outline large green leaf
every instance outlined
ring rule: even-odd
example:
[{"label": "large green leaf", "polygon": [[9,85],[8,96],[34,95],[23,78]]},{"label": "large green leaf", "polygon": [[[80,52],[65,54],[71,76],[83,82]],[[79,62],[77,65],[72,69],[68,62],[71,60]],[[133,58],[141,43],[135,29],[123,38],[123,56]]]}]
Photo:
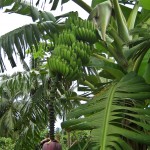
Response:
[{"label": "large green leaf", "polygon": [[134,73],[130,73],[125,76],[118,82],[113,83],[94,96],[93,100],[90,101],[73,110],[68,115],[69,120],[62,123],[62,127],[69,131],[78,130],[91,130],[92,138],[89,146],[91,150],[105,150],[113,148],[119,150],[128,150],[126,149],[132,150],[131,146],[126,143],[126,139],[130,139],[131,141],[135,141],[139,143],[150,145],[150,134],[146,131],[150,130],[150,126],[147,122],[150,118],[150,113],[149,109],[144,109],[144,100],[150,97],[150,85],[146,84],[142,78],[138,76]]},{"label": "large green leaf", "polygon": [[138,74],[142,76],[143,76],[146,70],[147,64],[148,66],[148,61],[150,57],[150,48],[144,57],[141,63]]},{"label": "large green leaf", "polygon": [[140,3],[144,9],[146,9],[150,10],[150,1],[148,0],[140,0]]},{"label": "large green leaf", "polygon": [[119,79],[123,77],[124,76],[124,72],[122,70],[120,66],[112,62],[106,61],[102,59],[94,58],[96,57],[91,57],[91,61],[89,65],[95,67],[99,70],[103,69],[111,74],[114,78]]}]

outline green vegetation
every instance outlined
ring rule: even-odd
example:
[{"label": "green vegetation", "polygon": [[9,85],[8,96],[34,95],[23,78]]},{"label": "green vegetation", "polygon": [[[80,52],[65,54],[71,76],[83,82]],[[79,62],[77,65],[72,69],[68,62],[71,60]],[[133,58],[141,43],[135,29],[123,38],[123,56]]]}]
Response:
[{"label": "green vegetation", "polygon": [[[59,16],[55,16],[50,12],[42,11],[33,6],[28,3],[16,1],[6,0],[0,3],[1,8],[13,4],[12,8],[5,10],[8,12],[29,16],[33,19],[33,23],[25,25],[6,34],[0,37],[0,48],[2,52],[6,54],[13,68],[17,65],[14,55],[19,58],[24,68],[24,72],[18,72],[12,75],[2,74],[0,83],[0,133],[3,146],[14,146],[14,150],[32,150],[39,147],[40,142],[48,133],[51,140],[56,139],[62,146],[63,150],[137,150],[147,150],[150,145],[150,108],[150,31],[150,2],[142,0],[134,2],[126,0],[92,0],[91,7],[81,0],[72,0],[79,6],[89,13],[89,17],[85,20],[79,17],[78,12],[70,12]],[[56,115],[63,119],[62,130],[55,130]],[[0,63],[1,71],[4,72],[6,64],[3,57],[0,56]],[[51,10],[55,10],[58,6],[59,0],[50,0],[52,5]],[[30,66],[25,61],[26,56],[30,57]],[[128,8],[125,4],[130,4],[134,8]],[[62,0],[62,4],[66,3],[70,0]],[[40,0],[35,5],[40,5]],[[12,139],[16,139],[14,144]]]},{"label": "green vegetation", "polygon": [[0,140],[0,150],[14,150],[15,142],[10,138],[1,137]]}]

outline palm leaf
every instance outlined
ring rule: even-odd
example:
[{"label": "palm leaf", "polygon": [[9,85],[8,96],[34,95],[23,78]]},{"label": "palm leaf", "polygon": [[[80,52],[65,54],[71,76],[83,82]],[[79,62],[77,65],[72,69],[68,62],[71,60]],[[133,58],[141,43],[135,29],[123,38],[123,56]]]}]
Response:
[{"label": "palm leaf", "polygon": [[34,23],[20,27],[0,37],[0,48],[1,52],[0,57],[1,55],[0,63],[2,71],[5,69],[3,54],[4,53],[6,54],[10,62],[12,67],[15,67],[16,65],[15,59],[13,55],[15,54],[19,54],[20,58],[23,60],[25,57],[26,53],[25,51],[29,48],[32,50],[33,45],[36,49],[36,51],[38,51],[38,47],[40,40],[48,40],[44,38],[46,37],[47,38],[45,35],[48,35],[49,40],[50,39],[52,38],[53,33],[58,31],[56,26],[57,25],[50,21],[45,21],[47,22],[38,23]]},{"label": "palm leaf", "polygon": [[[40,2],[42,2],[42,6],[43,4],[44,6],[47,1],[50,5],[52,2],[52,8],[50,9],[55,10],[56,9],[59,3],[59,0],[54,0],[56,1],[52,0],[47,0],[49,1],[45,0],[44,2],[40,0],[37,0],[36,2],[36,6],[40,4]],[[3,7],[12,5],[13,3],[17,3],[13,6],[16,6],[16,4],[23,4],[21,0],[7,0],[3,1],[0,1],[0,7]],[[70,0],[61,0],[61,4],[63,4],[69,1]],[[28,9],[27,7],[25,10],[24,8],[24,11]],[[27,2],[23,2],[26,4],[27,4]]]},{"label": "palm leaf", "polygon": [[[16,0],[7,0],[3,1],[0,1],[0,8],[3,7],[12,5],[15,1],[16,3]],[[18,0],[18,2],[20,1],[22,0]]]},{"label": "palm leaf", "polygon": [[62,123],[62,127],[69,131],[76,130],[91,130],[92,137],[91,141],[89,145],[91,149],[99,149],[104,150],[113,148],[120,150],[132,149],[126,142],[126,138],[137,142],[146,144],[150,146],[150,136],[147,131],[150,130],[150,125],[146,123],[150,118],[150,112],[148,109],[144,109],[144,100],[150,97],[150,85],[147,85],[142,78],[138,76],[134,73],[130,73],[123,77],[119,82],[115,82],[103,90],[99,93],[89,102],[79,107],[68,114],[68,121]]},{"label": "palm leaf", "polygon": [[[42,87],[45,86],[41,83],[44,82],[46,83],[46,78],[45,74],[41,74],[37,71],[30,71],[32,72],[17,73],[10,76],[5,75],[1,77],[2,79],[0,89],[1,94],[0,105],[0,127],[1,135],[7,136],[6,135],[7,132],[12,138],[12,135],[11,133],[18,132],[19,134],[16,145],[16,149],[22,149],[22,145],[23,146],[27,148],[34,149],[36,144],[39,142],[40,136],[40,131],[44,128],[48,121],[46,108],[45,110],[47,101],[44,99],[43,95],[45,88]],[[34,139],[34,142],[31,140]],[[28,137],[32,137],[31,139]]]},{"label": "palm leaf", "polygon": [[56,20],[52,13],[50,12],[38,10],[38,9],[39,8],[35,7],[29,3],[23,2],[15,2],[12,8],[10,9],[6,9],[5,12],[13,13],[22,14],[20,15],[30,16],[34,22],[38,20],[41,21],[51,21],[55,22]]},{"label": "palm leaf", "polygon": [[50,40],[51,40],[53,33],[55,33],[59,31],[58,27],[60,26],[58,24],[56,28],[56,20],[54,16],[53,16],[51,12],[42,11],[33,6],[32,5],[25,2],[15,1],[11,1],[7,0],[3,3],[0,3],[0,6],[6,6],[10,4],[14,3],[13,7],[10,9],[6,9],[6,12],[15,13],[32,17],[33,21],[37,21],[36,23],[32,23],[18,28],[0,37],[0,48],[1,52],[0,57],[0,64],[2,73],[5,69],[6,69],[4,61],[4,56],[3,56],[5,53],[12,67],[15,67],[17,63],[14,57],[18,53],[22,62],[23,61],[26,55],[26,51],[29,47],[32,51],[33,45],[35,48],[37,52],[38,50],[38,45],[40,41],[45,40],[43,41]]}]

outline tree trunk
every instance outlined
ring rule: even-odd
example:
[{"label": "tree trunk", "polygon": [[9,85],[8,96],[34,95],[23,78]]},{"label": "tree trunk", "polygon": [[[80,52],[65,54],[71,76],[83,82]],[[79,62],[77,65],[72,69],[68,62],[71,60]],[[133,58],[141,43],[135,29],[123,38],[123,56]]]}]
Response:
[{"label": "tree trunk", "polygon": [[71,145],[71,139],[70,132],[67,132],[67,143],[69,149]]},{"label": "tree trunk", "polygon": [[51,76],[50,86],[49,84],[50,88],[50,96],[48,110],[49,108],[48,112],[49,110],[49,130],[50,128],[49,135],[51,140],[53,141],[55,138],[54,136],[55,132],[55,118],[56,120],[55,115],[54,104],[55,100],[57,87],[57,83],[58,81],[57,76],[53,76],[52,78]]}]

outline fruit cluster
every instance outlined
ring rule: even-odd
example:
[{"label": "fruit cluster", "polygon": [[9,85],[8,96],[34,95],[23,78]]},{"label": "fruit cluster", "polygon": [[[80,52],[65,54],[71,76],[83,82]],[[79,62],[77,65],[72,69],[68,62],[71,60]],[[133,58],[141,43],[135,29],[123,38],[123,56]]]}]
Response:
[{"label": "fruit cluster", "polygon": [[89,63],[92,46],[97,40],[95,32],[95,28],[92,22],[91,22],[87,20],[83,20],[77,16],[74,17],[69,17],[66,21],[66,28],[63,32],[58,35],[55,36],[55,41],[54,39],[55,47],[52,54],[52,55],[48,60],[48,64],[50,72],[54,75],[59,74],[64,78],[70,80],[75,80],[80,77],[81,73],[81,67],[88,64]]}]

